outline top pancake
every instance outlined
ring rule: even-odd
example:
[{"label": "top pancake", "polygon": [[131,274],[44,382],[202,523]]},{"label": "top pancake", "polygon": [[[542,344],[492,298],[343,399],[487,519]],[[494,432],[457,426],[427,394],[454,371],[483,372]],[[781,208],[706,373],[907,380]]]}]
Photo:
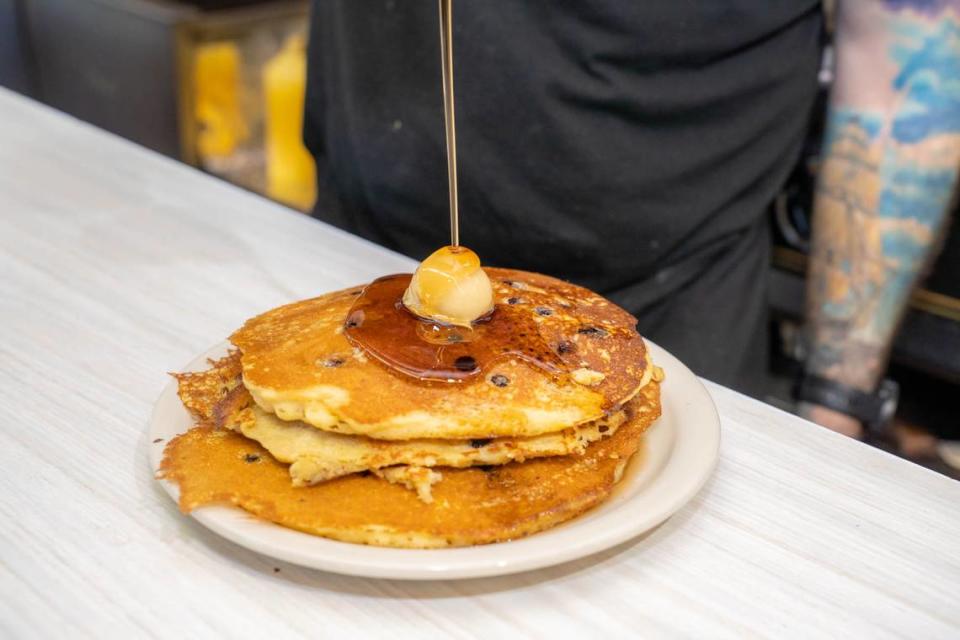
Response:
[{"label": "top pancake", "polygon": [[556,376],[514,357],[497,361],[477,379],[464,382],[425,382],[392,370],[352,345],[343,334],[343,322],[361,288],[346,290],[280,307],[250,320],[230,338],[242,353],[243,382],[259,405],[284,420],[301,420],[321,429],[385,439],[435,438],[484,438],[510,436],[532,436],[557,431],[600,418],[635,396],[647,365],[645,346],[635,330],[636,319],[627,312],[584,288],[539,274],[503,269],[485,269],[493,282],[495,306],[510,304],[531,314],[543,340],[552,348],[564,352],[568,361],[573,353],[582,372],[578,382]]}]

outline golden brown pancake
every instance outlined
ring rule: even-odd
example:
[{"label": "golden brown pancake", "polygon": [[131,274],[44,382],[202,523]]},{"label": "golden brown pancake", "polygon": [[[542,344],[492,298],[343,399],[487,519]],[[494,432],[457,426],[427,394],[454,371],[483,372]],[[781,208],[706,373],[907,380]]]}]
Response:
[{"label": "golden brown pancake", "polygon": [[615,433],[625,420],[625,412],[621,410],[599,420],[562,431],[537,436],[514,438],[508,437],[480,440],[419,439],[404,441],[388,441],[324,431],[301,422],[284,422],[256,407],[253,421],[241,423],[240,430],[243,435],[258,442],[281,462],[290,464],[290,474],[294,485],[308,485],[359,472],[400,465],[459,467],[498,465],[541,457],[583,452],[589,444]]},{"label": "golden brown pancake", "polygon": [[644,430],[660,415],[658,382],[646,384],[636,399],[626,405],[628,420],[613,436],[590,445],[584,454],[550,457],[493,467],[460,469],[442,469],[443,479],[432,487],[433,501],[427,505],[409,490],[373,476],[351,475],[310,487],[292,487],[287,469],[258,444],[233,431],[200,426],[168,443],[160,474],[180,487],[180,510],[187,512],[207,504],[233,504],[267,520],[304,532],[345,541],[386,546],[421,548],[483,544],[521,537],[562,523],[605,500],[620,477],[628,460],[639,448]]},{"label": "golden brown pancake", "polygon": [[219,404],[221,412],[227,409],[223,402],[224,395],[241,386],[241,367],[239,351],[233,350],[219,360],[207,360],[211,368],[198,372],[172,374],[178,382],[178,395],[184,405],[197,420],[204,422],[214,420],[214,413]]},{"label": "golden brown pancake", "polygon": [[[313,484],[344,475],[400,465],[460,467],[503,464],[539,457],[582,453],[590,443],[613,435],[625,420],[625,412],[621,410],[612,412],[597,420],[561,431],[529,437],[508,437],[478,440],[418,439],[410,440],[378,440],[364,436],[335,433],[319,429],[300,421],[284,421],[256,406],[238,378],[236,386],[220,384],[223,367],[219,366],[181,379],[179,392],[184,401],[207,407],[211,426],[235,430],[258,442],[280,462],[291,464],[290,474],[295,486]],[[652,364],[641,383],[652,379]],[[204,378],[213,379],[210,383],[200,384]]]},{"label": "golden brown pancake", "polygon": [[[635,318],[612,303],[586,289],[546,276],[513,270],[486,269],[493,283],[496,306],[511,305],[532,315],[542,339],[554,349],[576,355],[579,370],[571,376],[576,382],[560,379],[515,357],[496,362],[479,380],[467,383],[423,382],[382,365],[350,343],[341,328],[360,288],[342,291],[280,307],[251,319],[230,338],[241,351],[244,383],[260,407],[284,420],[302,420],[320,429],[387,439],[435,438],[452,439],[533,436],[558,431],[601,418],[605,412],[626,402],[636,393],[647,365],[645,346],[635,330]],[[494,384],[505,379],[506,385]]]}]

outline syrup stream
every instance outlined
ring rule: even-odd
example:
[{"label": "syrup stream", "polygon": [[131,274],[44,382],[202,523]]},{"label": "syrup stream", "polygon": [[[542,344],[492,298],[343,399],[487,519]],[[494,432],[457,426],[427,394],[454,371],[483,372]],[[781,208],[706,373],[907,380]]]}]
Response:
[{"label": "syrup stream", "polygon": [[449,190],[451,246],[459,246],[459,222],[456,153],[455,115],[454,102],[453,68],[452,15],[452,0],[439,0],[441,60],[447,155]]}]

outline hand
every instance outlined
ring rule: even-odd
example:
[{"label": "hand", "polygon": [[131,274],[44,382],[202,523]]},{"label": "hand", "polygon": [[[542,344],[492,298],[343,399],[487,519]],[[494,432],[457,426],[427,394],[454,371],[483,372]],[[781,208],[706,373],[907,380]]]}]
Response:
[{"label": "hand", "polygon": [[861,422],[855,418],[845,414],[820,405],[800,401],[797,406],[797,414],[820,425],[847,436],[858,439],[864,438],[865,431]]}]

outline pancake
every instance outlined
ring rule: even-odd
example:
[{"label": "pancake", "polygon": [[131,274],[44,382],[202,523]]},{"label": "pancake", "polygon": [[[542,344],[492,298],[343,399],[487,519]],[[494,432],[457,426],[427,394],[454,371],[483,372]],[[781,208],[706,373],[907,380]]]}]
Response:
[{"label": "pancake", "polygon": [[178,382],[178,395],[184,405],[195,419],[204,422],[213,420],[217,405],[222,403],[223,396],[241,385],[241,365],[239,351],[233,350],[219,360],[208,360],[209,368],[200,372],[180,373],[171,374]]},{"label": "pancake", "polygon": [[392,484],[398,484],[414,492],[421,501],[428,504],[433,501],[432,486],[443,479],[442,472],[426,467],[402,465],[373,470],[376,476]]},{"label": "pancake", "polygon": [[555,456],[492,467],[442,470],[442,480],[432,486],[432,502],[427,504],[403,486],[391,484],[375,476],[354,474],[309,487],[293,487],[286,467],[255,442],[235,432],[203,426],[194,428],[168,443],[160,474],[180,487],[179,508],[185,513],[207,504],[233,504],[267,520],[300,531],[349,542],[398,547],[425,548],[483,544],[517,538],[552,527],[583,512],[607,498],[632,455],[639,449],[644,431],[660,414],[659,385],[655,380],[644,386],[637,398],[625,407],[628,419],[613,436],[591,444],[582,455]]},{"label": "pancake", "polygon": [[635,330],[636,320],[629,313],[586,289],[546,276],[513,270],[486,269],[493,284],[495,306],[509,305],[530,314],[543,342],[577,367],[567,380],[516,358],[505,358],[494,363],[480,380],[467,383],[423,382],[382,365],[351,343],[344,334],[342,325],[360,289],[346,290],[283,306],[253,318],[230,337],[240,350],[244,384],[262,409],[287,421],[300,420],[324,430],[391,440],[422,439],[478,439],[502,437],[527,437],[556,432],[602,418],[609,410],[616,410],[636,394],[647,365],[645,345]]},{"label": "pancake", "polygon": [[[236,430],[259,443],[281,462],[290,464],[290,475],[295,486],[304,486],[363,471],[373,471],[398,465],[463,467],[487,465],[498,465],[540,457],[583,453],[588,445],[604,437],[611,437],[626,419],[624,410],[613,412],[598,420],[558,432],[523,438],[502,438],[475,440],[417,439],[401,441],[373,439],[369,437],[328,432],[299,421],[284,421],[256,406],[244,388],[239,385],[224,393],[211,384],[201,386],[205,392],[217,394],[212,398],[205,398],[195,390],[204,376],[219,379],[222,370],[216,367],[207,372],[193,374],[181,384],[180,395],[195,403],[211,406],[209,423],[216,427]],[[643,378],[644,383],[653,377],[652,364]]]},{"label": "pancake", "polygon": [[404,441],[382,441],[365,437],[325,432],[300,422],[286,423],[256,407],[253,412],[256,416],[253,421],[241,423],[241,434],[258,442],[281,462],[290,464],[290,475],[295,486],[314,484],[344,475],[398,465],[463,467],[489,465],[498,465],[540,457],[582,453],[589,444],[607,435],[613,435],[625,420],[625,411],[620,411],[584,426],[526,438],[501,438],[482,440],[458,440],[420,439]]}]

